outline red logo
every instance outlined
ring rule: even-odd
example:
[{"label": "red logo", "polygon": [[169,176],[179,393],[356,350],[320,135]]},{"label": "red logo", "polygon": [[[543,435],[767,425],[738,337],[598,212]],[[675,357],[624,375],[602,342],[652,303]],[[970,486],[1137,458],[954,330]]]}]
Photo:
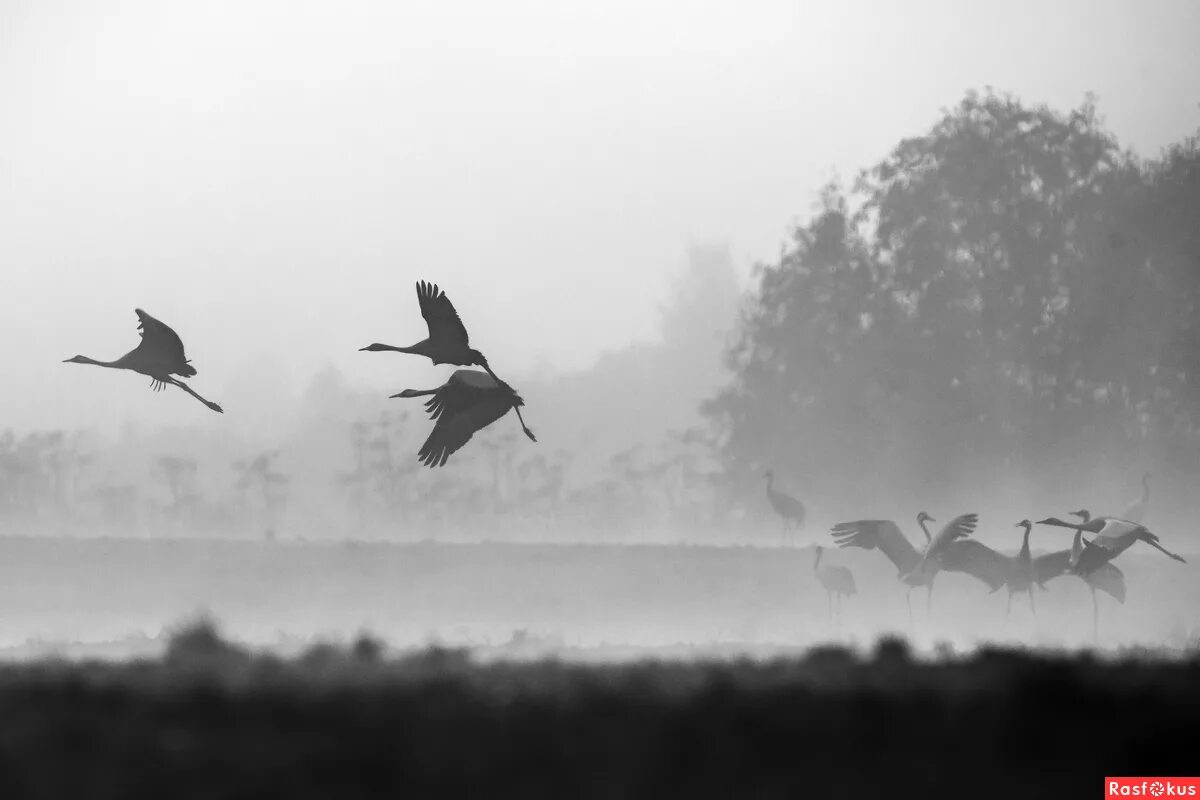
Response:
[{"label": "red logo", "polygon": [[1200,777],[1105,777],[1105,800],[1117,800],[1121,798],[1165,798],[1200,798]]}]

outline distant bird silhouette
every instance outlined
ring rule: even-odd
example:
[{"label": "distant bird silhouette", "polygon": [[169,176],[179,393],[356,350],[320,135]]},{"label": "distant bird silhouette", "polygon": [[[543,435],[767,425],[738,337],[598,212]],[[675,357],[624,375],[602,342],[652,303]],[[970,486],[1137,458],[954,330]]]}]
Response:
[{"label": "distant bird silhouette", "polygon": [[986,551],[995,552],[968,537],[977,525],[978,515],[971,512],[952,519],[935,537],[929,534],[926,523],[935,519],[922,510],[916,519],[927,540],[924,552],[917,551],[892,520],[861,520],[839,523],[830,530],[839,546],[881,550],[898,569],[897,577],[909,587],[906,598],[911,624],[912,616],[910,595],[913,588],[924,585],[927,589],[927,613],[931,610],[933,582],[939,571],[964,572],[985,583],[993,592],[1005,583]]},{"label": "distant bird silhouette", "polygon": [[421,312],[426,322],[429,334],[427,338],[409,347],[402,347],[378,343],[374,343],[360,349],[360,351],[388,351],[420,355],[430,358],[435,365],[446,364],[461,366],[481,366],[497,383],[504,383],[491,369],[487,360],[481,352],[470,348],[468,333],[450,300],[435,284],[420,281],[415,285]]},{"label": "distant bird silhouette", "polygon": [[185,356],[183,344],[176,332],[141,309],[134,309],[140,321],[138,327],[141,332],[141,342],[137,347],[116,361],[104,362],[80,355],[64,360],[64,363],[78,363],[134,371],[152,378],[151,386],[156,392],[164,389],[166,384],[177,386],[216,412],[223,413],[221,406],[202,397],[185,384],[170,376],[192,377],[198,373]]},{"label": "distant bird silhouette", "polygon": [[784,492],[774,488],[774,475],[773,470],[767,470],[763,475],[767,479],[766,492],[769,503],[783,521],[782,535],[785,536],[790,527],[798,528],[803,525],[805,517],[805,508],[802,502]]},{"label": "distant bird silhouette", "polygon": [[441,387],[429,390],[406,390],[390,397],[405,398],[433,395],[424,405],[433,420],[437,420],[433,430],[418,453],[418,458],[428,467],[443,466],[451,455],[465,445],[475,433],[500,418],[511,409],[516,412],[523,430],[530,440],[537,441],[532,431],[525,425],[520,411],[523,401],[508,385],[478,370],[459,369]]},{"label": "distant bird silhouette", "polygon": [[856,594],[856,586],[852,572],[846,566],[820,566],[824,549],[819,544],[815,549],[815,558],[813,564],[813,571],[818,581],[827,593],[830,618],[834,618],[835,598],[837,602],[837,616],[840,617],[841,601],[842,597]]},{"label": "distant bird silhouette", "polygon": [[1141,497],[1129,505],[1121,515],[1120,518],[1135,523],[1143,523],[1149,510],[1150,494],[1149,480],[1151,476],[1149,472],[1144,472],[1142,478],[1143,493]]}]

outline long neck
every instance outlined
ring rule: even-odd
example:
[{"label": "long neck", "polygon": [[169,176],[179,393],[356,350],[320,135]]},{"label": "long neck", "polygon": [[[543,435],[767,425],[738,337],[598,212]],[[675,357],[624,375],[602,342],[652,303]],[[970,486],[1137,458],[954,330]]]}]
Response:
[{"label": "long neck", "polygon": [[389,351],[402,353],[423,355],[424,353],[420,350],[418,345],[407,347],[396,346],[378,343],[375,343],[363,349],[370,351]]},{"label": "long neck", "polygon": [[926,522],[924,518],[918,520],[919,525],[921,529],[924,534],[927,541],[927,545],[932,542],[932,538],[926,526]]},{"label": "long neck", "polygon": [[1030,560],[1030,542],[1031,526],[1025,526],[1022,545],[1019,555],[1019,558],[1026,561]]},{"label": "long neck", "polygon": [[813,565],[813,569],[814,573],[817,572],[819,564],[822,558],[823,554],[823,550],[817,549]]},{"label": "long neck", "polygon": [[122,365],[117,361],[108,362],[96,360],[85,356],[80,356],[72,363],[80,363],[93,365],[103,367],[114,368],[118,368]]}]

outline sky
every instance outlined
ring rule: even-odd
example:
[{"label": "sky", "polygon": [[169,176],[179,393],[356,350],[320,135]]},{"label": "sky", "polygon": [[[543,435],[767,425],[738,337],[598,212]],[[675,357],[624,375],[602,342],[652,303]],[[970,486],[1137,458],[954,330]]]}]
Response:
[{"label": "sky", "polygon": [[[0,303],[0,428],[110,427],[130,417],[151,424],[260,424],[327,364],[380,391],[437,385],[448,372],[416,357],[356,352],[367,343],[411,344],[425,335],[413,283],[426,279],[446,289],[478,346],[502,376],[584,369],[602,352],[656,337],[657,313],[691,243],[727,242],[746,281],[754,262],[776,257],[791,225],[809,214],[822,183],[872,164],[902,137],[921,134],[970,89],[991,85],[1029,102],[1070,109],[1094,91],[1102,115],[1123,144],[1148,157],[1200,128],[1200,4],[1193,0],[740,2],[245,2],[0,0]],[[175,327],[200,373],[189,383],[227,410],[224,420],[177,391],[155,396],[141,377],[60,363],[76,353],[113,360],[137,344],[135,306]]]}]

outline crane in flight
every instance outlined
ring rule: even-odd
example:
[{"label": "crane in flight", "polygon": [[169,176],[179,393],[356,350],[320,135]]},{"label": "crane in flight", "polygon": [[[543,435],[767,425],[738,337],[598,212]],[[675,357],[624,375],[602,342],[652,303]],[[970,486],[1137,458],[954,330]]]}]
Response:
[{"label": "crane in flight", "polygon": [[920,551],[905,537],[896,523],[890,520],[861,520],[839,523],[830,531],[840,546],[881,550],[897,568],[899,579],[909,587],[905,597],[912,624],[911,590],[919,586],[927,587],[927,614],[931,611],[933,582],[939,571],[964,572],[985,583],[992,592],[1004,585],[1004,579],[991,565],[983,550],[991,550],[969,537],[977,525],[978,514],[970,513],[955,517],[934,536],[929,533],[925,523],[937,521],[922,510],[917,517],[917,522],[927,541],[925,549]]},{"label": "crane in flight", "polygon": [[421,313],[425,320],[428,331],[428,337],[413,345],[405,347],[373,343],[359,350],[375,352],[388,351],[427,356],[435,365],[448,364],[459,366],[481,366],[497,384],[506,385],[491,369],[486,358],[480,351],[470,348],[468,333],[453,305],[445,293],[435,284],[420,281],[415,285]]},{"label": "crane in flight", "polygon": [[1085,574],[1114,559],[1138,541],[1145,542],[1174,560],[1187,563],[1183,557],[1168,550],[1159,543],[1159,537],[1138,523],[1114,517],[1091,517],[1086,508],[1072,514],[1081,518],[1081,523],[1070,523],[1054,517],[1040,520],[1038,524],[1074,529],[1081,540],[1084,532],[1094,534],[1091,542],[1081,543],[1082,547],[1070,569],[1077,574]]},{"label": "crane in flight", "polygon": [[64,360],[64,363],[77,363],[117,369],[127,369],[152,378],[151,388],[155,391],[161,391],[169,384],[179,387],[214,411],[223,413],[221,406],[202,397],[184,383],[171,375],[177,375],[184,378],[195,376],[197,372],[185,355],[182,341],[173,329],[139,308],[134,310],[139,320],[140,342],[136,348],[115,361],[106,362],[79,355]]},{"label": "crane in flight", "polygon": [[461,369],[455,371],[445,383],[435,389],[425,390],[408,389],[390,397],[401,398],[432,396],[424,404],[431,418],[436,420],[433,430],[419,451],[418,457],[426,467],[444,466],[450,455],[462,448],[476,433],[502,417],[511,409],[515,411],[524,432],[531,441],[537,441],[533,433],[525,424],[520,411],[523,401],[511,387],[478,370]]}]

